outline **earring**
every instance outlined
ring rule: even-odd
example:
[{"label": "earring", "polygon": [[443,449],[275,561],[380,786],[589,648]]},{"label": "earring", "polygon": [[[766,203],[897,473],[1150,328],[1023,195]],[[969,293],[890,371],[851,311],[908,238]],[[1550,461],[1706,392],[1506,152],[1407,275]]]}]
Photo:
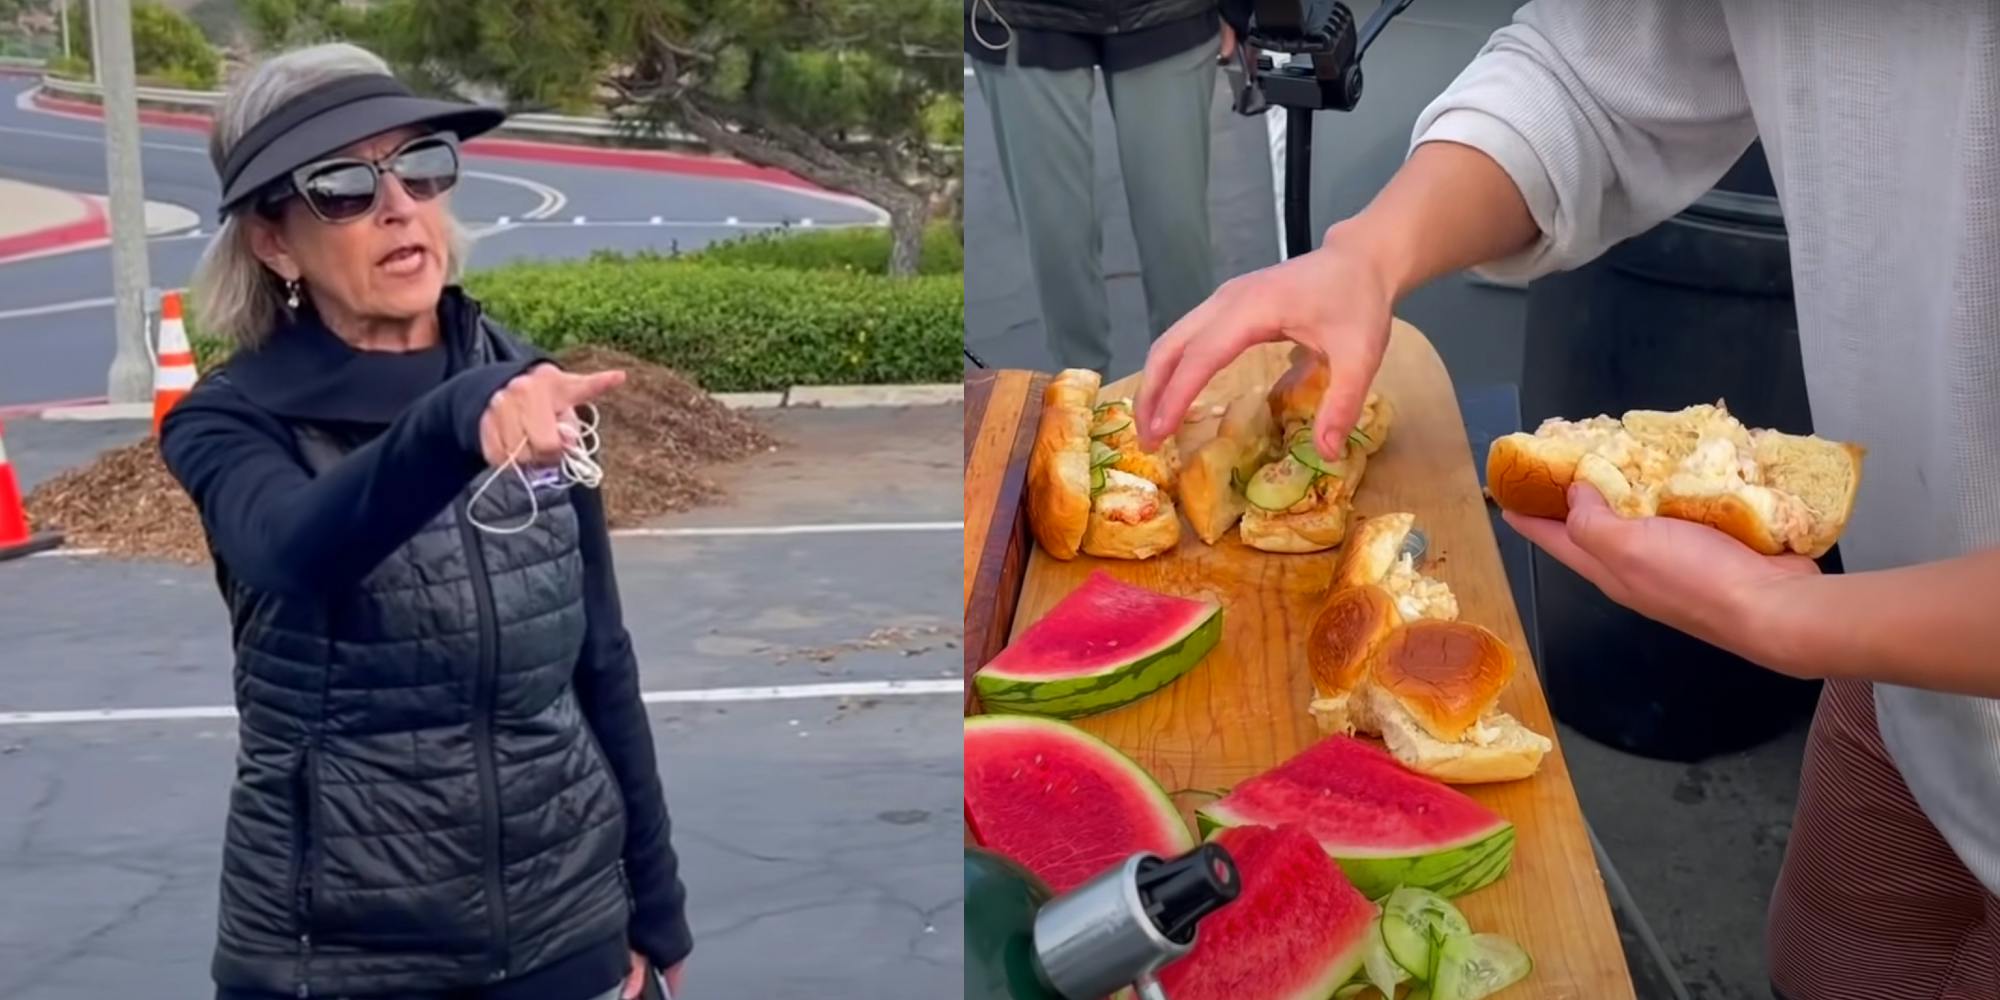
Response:
[{"label": "earring", "polygon": [[295,278],[287,280],[286,285],[288,294],[287,303],[288,307],[295,310],[300,306],[299,286],[301,282]]}]

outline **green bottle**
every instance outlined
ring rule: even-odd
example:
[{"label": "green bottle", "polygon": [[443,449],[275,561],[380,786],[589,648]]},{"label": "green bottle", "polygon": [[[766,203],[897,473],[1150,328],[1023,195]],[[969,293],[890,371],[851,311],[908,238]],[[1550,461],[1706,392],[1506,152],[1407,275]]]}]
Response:
[{"label": "green bottle", "polygon": [[1166,860],[1148,853],[1137,854],[1059,897],[1025,867],[999,854],[973,845],[965,848],[965,1000],[1102,1000],[1130,986],[1145,1000],[1168,1000],[1154,977],[1158,970],[1192,950],[1199,920],[1236,897],[1240,886],[1234,862],[1223,847],[1209,842],[1180,857]]}]

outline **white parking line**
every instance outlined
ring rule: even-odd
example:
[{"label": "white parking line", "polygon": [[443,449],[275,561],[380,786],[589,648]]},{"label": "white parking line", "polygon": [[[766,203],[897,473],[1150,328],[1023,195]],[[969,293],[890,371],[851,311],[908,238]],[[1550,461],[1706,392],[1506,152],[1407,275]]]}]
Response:
[{"label": "white parking line", "polygon": [[871,522],[787,525],[616,529],[610,533],[615,537],[645,537],[660,538],[769,536],[899,532],[963,532],[964,521],[927,522]]},{"label": "white parking line", "polygon": [[[646,704],[725,703],[860,697],[914,697],[964,694],[962,680],[925,679],[837,682],[806,685],[659,690],[642,692],[641,698]],[[10,726],[232,719],[238,714],[232,705],[0,712],[0,727]]]}]

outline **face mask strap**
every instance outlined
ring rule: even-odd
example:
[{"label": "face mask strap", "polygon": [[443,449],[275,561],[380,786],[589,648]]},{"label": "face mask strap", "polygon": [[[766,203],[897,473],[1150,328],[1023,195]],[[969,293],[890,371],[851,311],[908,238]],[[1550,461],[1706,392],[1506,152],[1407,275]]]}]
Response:
[{"label": "face mask strap", "polygon": [[[467,518],[476,528],[487,533],[505,535],[518,533],[532,526],[538,518],[539,506],[534,487],[517,460],[527,444],[524,438],[502,466],[492,470],[468,503]],[[581,405],[589,410],[589,419],[580,425],[566,422],[562,424],[576,439],[566,446],[557,473],[560,486],[582,485],[588,488],[597,488],[603,480],[603,470],[594,459],[599,447],[598,425],[599,413],[593,404],[586,403]],[[472,511],[499,476],[511,468],[530,497],[531,511],[526,521],[516,526],[502,527],[481,522]]]}]

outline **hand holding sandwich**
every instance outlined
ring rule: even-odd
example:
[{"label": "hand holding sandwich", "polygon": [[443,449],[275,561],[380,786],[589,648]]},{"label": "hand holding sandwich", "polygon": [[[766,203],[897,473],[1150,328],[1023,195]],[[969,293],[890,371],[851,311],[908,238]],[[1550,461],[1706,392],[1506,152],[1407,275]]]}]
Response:
[{"label": "hand holding sandwich", "polygon": [[1763,556],[1720,530],[1696,522],[1664,517],[1626,518],[1613,511],[1594,487],[1579,481],[1568,490],[1568,519],[1538,518],[1503,510],[1503,517],[1516,531],[1597,587],[1612,600],[1643,615],[1753,661],[1777,611],[1771,604],[1788,578],[1819,573],[1815,562],[1800,555]]}]

